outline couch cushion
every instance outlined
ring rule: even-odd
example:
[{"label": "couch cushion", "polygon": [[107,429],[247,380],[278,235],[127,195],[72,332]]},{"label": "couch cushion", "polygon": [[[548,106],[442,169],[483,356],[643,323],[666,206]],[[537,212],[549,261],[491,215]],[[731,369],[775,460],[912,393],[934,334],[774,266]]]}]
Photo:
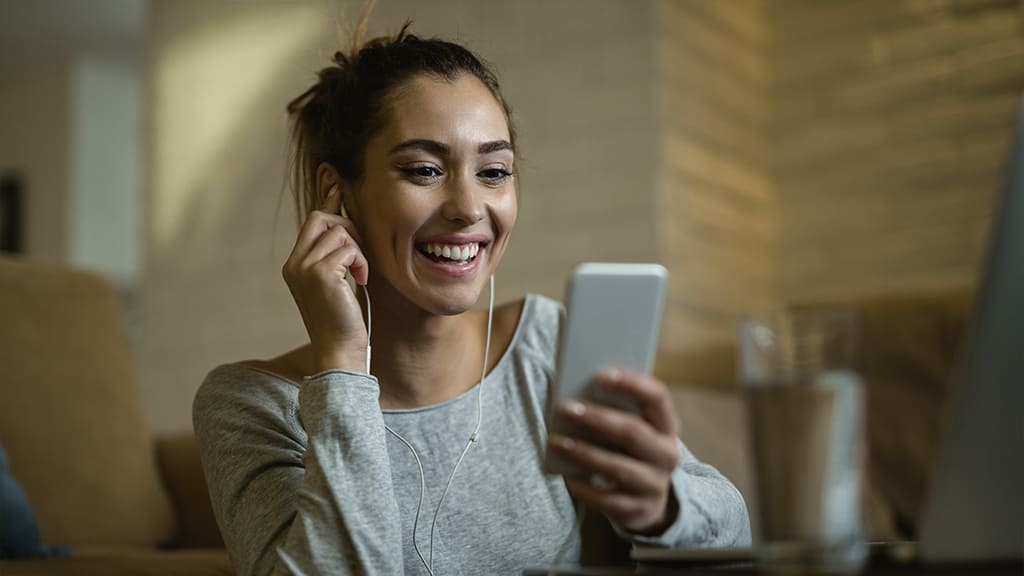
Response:
[{"label": "couch cushion", "polygon": [[224,544],[213,512],[208,489],[200,459],[198,444],[194,433],[190,431],[167,434],[157,438],[157,458],[162,478],[171,498],[176,516],[176,532],[170,545],[180,548],[223,548]]},{"label": "couch cushion", "polygon": [[8,471],[6,453],[0,442],[0,559],[11,558],[42,558],[50,556],[59,556],[68,554],[66,548],[49,549],[41,545],[37,520],[21,487]]},{"label": "couch cushion", "polygon": [[170,536],[173,521],[170,505],[158,479],[151,436],[144,423],[140,393],[116,293],[98,276],[0,258],[0,367],[0,440],[7,449],[11,473],[19,479],[38,517],[43,542],[50,545],[156,545]]}]

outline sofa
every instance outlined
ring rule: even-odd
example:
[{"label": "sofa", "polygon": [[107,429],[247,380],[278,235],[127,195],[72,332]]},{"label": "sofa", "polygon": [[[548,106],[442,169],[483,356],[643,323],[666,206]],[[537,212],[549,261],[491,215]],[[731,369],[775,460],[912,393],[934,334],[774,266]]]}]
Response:
[{"label": "sofa", "polygon": [[118,295],[106,281],[93,274],[6,257],[0,258],[0,444],[7,453],[10,473],[34,511],[43,545],[69,548],[68,557],[0,560],[0,576],[154,574],[220,575],[233,573],[212,513],[198,457],[197,444],[191,431],[154,436],[147,428],[130,342],[127,338]]}]

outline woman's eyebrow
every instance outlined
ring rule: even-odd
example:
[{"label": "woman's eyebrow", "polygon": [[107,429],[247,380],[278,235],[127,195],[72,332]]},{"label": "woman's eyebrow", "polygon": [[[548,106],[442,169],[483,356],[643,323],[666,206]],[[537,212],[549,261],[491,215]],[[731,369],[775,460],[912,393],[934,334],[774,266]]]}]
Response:
[{"label": "woman's eyebrow", "polygon": [[[419,149],[438,156],[448,156],[450,152],[450,147],[443,143],[434,140],[426,139],[409,139],[394,146],[388,154],[393,155],[411,149]],[[512,144],[506,140],[497,140],[493,141],[485,142],[479,145],[477,150],[478,154],[485,154],[505,150],[514,151]]]},{"label": "woman's eyebrow", "polygon": [[426,139],[412,139],[400,143],[392,148],[389,154],[393,155],[411,149],[420,149],[438,156],[447,156],[451,149],[446,145],[437,141]]},{"label": "woman's eyebrow", "polygon": [[513,147],[509,141],[505,140],[497,140],[480,144],[478,148],[478,154],[485,154],[502,150],[514,151]]}]

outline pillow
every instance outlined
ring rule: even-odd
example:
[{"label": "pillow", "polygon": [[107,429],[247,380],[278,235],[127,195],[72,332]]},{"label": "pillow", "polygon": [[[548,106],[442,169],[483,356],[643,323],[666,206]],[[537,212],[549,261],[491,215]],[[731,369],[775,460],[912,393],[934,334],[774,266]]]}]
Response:
[{"label": "pillow", "polygon": [[9,458],[11,468],[32,504],[43,542],[74,547],[154,547],[166,541],[173,533],[173,510],[158,476],[152,437],[145,423],[141,392],[117,294],[102,277],[65,268],[0,257],[0,437]]},{"label": "pillow", "polygon": [[0,559],[19,558],[35,558],[53,556],[65,556],[69,554],[67,548],[46,548],[41,545],[38,525],[34,514],[22,488],[8,472],[6,453],[0,443]]}]

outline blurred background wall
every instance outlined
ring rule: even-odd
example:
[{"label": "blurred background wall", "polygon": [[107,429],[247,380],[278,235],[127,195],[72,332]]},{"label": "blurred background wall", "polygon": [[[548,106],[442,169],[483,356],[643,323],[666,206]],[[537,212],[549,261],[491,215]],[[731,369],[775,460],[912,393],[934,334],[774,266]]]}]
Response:
[{"label": "blurred background wall", "polygon": [[[147,329],[139,350],[157,426],[185,426],[192,395],[208,368],[235,359],[272,356],[303,343],[304,329],[278,270],[293,244],[296,228],[289,197],[281,194],[287,168],[285,102],[305,90],[356,21],[363,3],[262,2],[252,3],[166,0],[151,2],[150,72],[152,149],[145,279],[141,291],[142,319]],[[653,113],[651,39],[653,21],[645,6],[626,0],[604,3],[595,11],[588,2],[381,2],[371,20],[370,35],[394,32],[409,18],[418,34],[447,36],[470,45],[495,65],[513,108],[521,137],[520,224],[496,282],[499,300],[534,291],[560,298],[566,272],[573,263],[589,259],[652,260],[658,255],[655,215],[656,118]]]},{"label": "blurred background wall", "polygon": [[773,176],[783,216],[780,245],[784,258],[779,261],[780,295],[787,300],[806,300],[965,286],[973,282],[984,248],[996,194],[1000,186],[1013,119],[1024,88],[1024,4],[1017,0],[929,0],[817,2],[813,0],[770,0],[766,3],[771,32]]},{"label": "blurred background wall", "polygon": [[147,3],[134,0],[100,0],[85,7],[70,1],[23,2],[4,0],[0,2],[0,176],[6,181],[16,180],[22,190],[22,244],[24,252],[33,259],[101,271],[115,286],[122,297],[131,333],[138,336],[136,306],[142,274],[144,235],[141,207],[146,197],[145,179],[144,82]]},{"label": "blurred background wall", "polygon": [[770,132],[771,102],[769,96],[771,62],[767,55],[771,39],[764,1],[686,2],[663,0],[649,5],[656,30],[650,42],[656,69],[656,133],[658,169],[656,185],[657,205],[658,257],[672,272],[662,344],[661,372],[672,377],[672,354],[680,349],[707,348],[710,343],[730,340],[736,317],[744,311],[767,308],[778,302],[778,250],[781,215],[771,171]]},{"label": "blurred background wall", "polygon": [[[560,298],[568,268],[583,260],[661,260],[673,274],[659,362],[672,382],[686,381],[686,367],[672,364],[687,351],[729,341],[737,314],[782,303],[970,285],[982,252],[1018,98],[1024,88],[1024,7],[1020,0],[560,0],[554,1],[382,0],[371,20],[370,34],[394,32],[409,18],[418,34],[444,36],[466,43],[495,65],[521,131],[520,222],[497,282],[499,299],[514,298],[528,291]],[[206,372],[220,362],[274,355],[302,343],[304,330],[278,272],[295,234],[295,220],[284,188],[287,147],[284,104],[307,87],[352,27],[361,1],[120,0],[23,2],[0,0],[0,171],[22,173],[27,193],[27,256],[101,270],[125,295],[151,424],[159,430],[189,427],[191,398]]]}]

